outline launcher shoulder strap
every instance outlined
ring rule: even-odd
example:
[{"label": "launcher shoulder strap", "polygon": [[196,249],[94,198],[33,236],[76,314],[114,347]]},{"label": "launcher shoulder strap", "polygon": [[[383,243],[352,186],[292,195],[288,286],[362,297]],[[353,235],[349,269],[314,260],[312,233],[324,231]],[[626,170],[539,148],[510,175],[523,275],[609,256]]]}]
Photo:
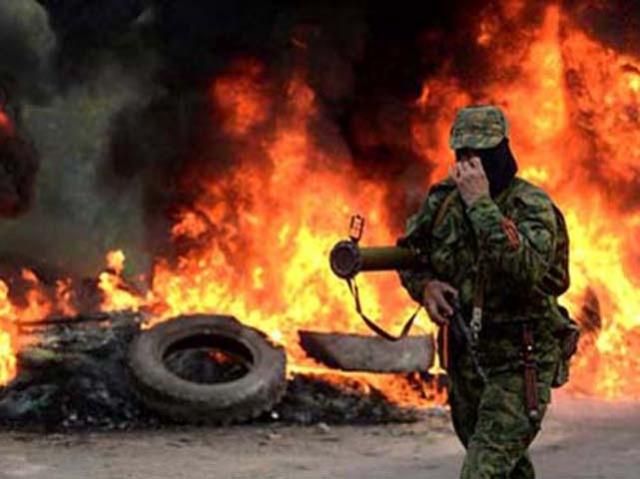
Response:
[{"label": "launcher shoulder strap", "polygon": [[[395,342],[400,340],[408,335],[413,325],[418,314],[422,308],[422,305],[419,306],[405,323],[401,331],[400,335],[396,336],[391,334],[386,331],[367,316],[363,311],[358,287],[355,278],[346,280],[351,294],[354,299],[355,307],[356,311],[363,321],[374,333],[387,340]],[[447,212],[457,195],[457,188],[448,193],[438,208],[430,225],[429,233],[442,222]]]},{"label": "launcher shoulder strap", "polygon": [[441,224],[445,217],[451,205],[452,205],[458,194],[458,189],[454,189],[450,192],[449,192],[437,209],[430,227],[430,233],[435,228]]},{"label": "launcher shoulder strap", "polygon": [[378,325],[365,314],[362,309],[358,287],[355,279],[346,279],[350,291],[354,299],[355,307],[356,311],[366,325],[376,334],[389,341],[395,342],[402,339],[408,335],[422,306],[419,306],[406,322],[401,331],[400,335],[396,336],[389,333]]}]

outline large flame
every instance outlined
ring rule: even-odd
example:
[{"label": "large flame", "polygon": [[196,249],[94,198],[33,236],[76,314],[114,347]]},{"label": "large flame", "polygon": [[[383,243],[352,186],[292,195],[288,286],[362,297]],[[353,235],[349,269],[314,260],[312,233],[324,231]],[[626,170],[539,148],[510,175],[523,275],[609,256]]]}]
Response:
[{"label": "large flame", "polygon": [[[328,251],[346,230],[350,213],[365,210],[370,226],[367,241],[388,245],[394,238],[383,220],[385,214],[384,187],[360,181],[346,158],[326,157],[316,145],[309,128],[316,115],[316,96],[300,76],[290,80],[279,114],[275,118],[277,125],[274,136],[251,141],[251,137],[268,116],[263,110],[269,103],[259,95],[259,79],[251,77],[256,70],[235,71],[217,80],[213,86],[214,99],[224,111],[231,134],[246,137],[247,148],[234,169],[222,180],[209,183],[193,209],[185,211],[172,230],[178,241],[187,239],[199,245],[184,256],[174,265],[161,261],[154,270],[153,293],[162,303],[161,309],[156,308],[163,318],[196,311],[227,312],[266,332],[277,342],[286,345],[290,371],[320,371],[299,348],[297,333],[300,329],[352,332],[366,332],[354,315],[346,287],[333,276],[328,267]],[[378,316],[383,310],[396,324],[397,318],[409,316],[412,308],[410,301],[398,287],[396,278],[384,276],[375,281],[363,281],[363,293],[372,312]],[[400,392],[406,384],[396,384],[393,390]],[[264,154],[264,164],[255,159]]]},{"label": "large flame", "polygon": [[[287,348],[291,370],[315,371],[321,368],[306,357],[297,342],[298,329],[366,333],[354,311],[347,290],[329,271],[326,257],[332,245],[343,235],[350,213],[365,213],[368,225],[365,241],[370,244],[391,244],[400,232],[390,226],[386,187],[359,175],[336,133],[317,129],[322,110],[301,69],[291,76],[284,94],[265,87],[265,68],[257,61],[245,58],[212,83],[210,100],[224,120],[219,125],[238,145],[233,167],[200,182],[201,194],[191,208],[185,208],[171,231],[177,243],[190,245],[177,260],[159,260],[154,267],[151,291],[142,296],[121,278],[124,256],[113,251],[98,282],[105,295],[103,309],[147,308],[160,320],[184,313],[209,311],[234,315],[247,324],[260,328]],[[487,80],[482,91],[466,91],[447,70],[425,80],[423,94],[412,106],[413,149],[425,160],[424,187],[445,175],[452,156],[446,142],[455,110],[471,102],[492,102],[503,106],[511,123],[511,140],[523,176],[547,189],[565,212],[571,236],[572,287],[562,300],[576,316],[584,313],[585,297],[596,298],[603,329],[585,341],[575,365],[571,389],[610,398],[640,396],[640,361],[634,351],[640,350],[640,295],[635,290],[640,278],[639,247],[632,241],[640,227],[640,214],[632,213],[631,202],[638,201],[625,186],[637,180],[640,149],[638,134],[638,96],[640,92],[640,59],[609,49],[571,23],[558,6],[549,6],[539,27],[513,44],[501,37],[500,26],[492,16],[478,22],[477,45],[495,52],[496,68],[510,73]],[[9,300],[7,285],[0,283],[0,303],[7,326],[0,339],[0,382],[15,375],[15,334],[10,326],[17,320],[28,320],[70,308],[65,300],[55,306],[34,282],[27,307],[16,306]],[[397,328],[413,307],[394,274],[363,277],[361,287],[369,312],[389,328]],[[369,381],[396,399],[406,398],[407,384],[397,377],[381,376]],[[506,19],[517,19],[527,2],[523,0],[503,1],[503,13]],[[419,324],[421,332],[434,330],[423,316]],[[426,175],[436,162],[432,178]]]}]

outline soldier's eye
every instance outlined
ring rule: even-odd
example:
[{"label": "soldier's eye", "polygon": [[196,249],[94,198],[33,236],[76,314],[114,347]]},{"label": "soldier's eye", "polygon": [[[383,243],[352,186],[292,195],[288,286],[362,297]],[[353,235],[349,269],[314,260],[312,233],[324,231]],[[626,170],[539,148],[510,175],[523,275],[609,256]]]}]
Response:
[{"label": "soldier's eye", "polygon": [[459,149],[455,151],[456,157],[456,161],[459,162],[468,160],[470,158],[470,154],[468,149]]},{"label": "soldier's eye", "polygon": [[456,161],[459,162],[469,161],[474,155],[473,151],[469,149],[463,149],[461,150],[457,150],[456,153]]}]

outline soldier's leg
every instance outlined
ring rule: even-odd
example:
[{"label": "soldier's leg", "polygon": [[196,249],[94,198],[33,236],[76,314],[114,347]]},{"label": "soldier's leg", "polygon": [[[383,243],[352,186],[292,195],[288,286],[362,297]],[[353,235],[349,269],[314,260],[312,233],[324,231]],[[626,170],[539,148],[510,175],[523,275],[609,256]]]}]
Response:
[{"label": "soldier's leg", "polygon": [[463,446],[466,448],[476,427],[478,407],[480,403],[482,388],[477,385],[470,376],[459,373],[449,377],[449,406],[451,409],[451,420],[454,429]]},{"label": "soldier's leg", "polygon": [[477,420],[477,413],[480,402],[482,391],[482,383],[478,381],[477,376],[470,370],[466,368],[461,368],[450,372],[449,379],[448,398],[451,412],[451,416],[454,429],[459,439],[466,449],[470,440],[474,432]]},{"label": "soldier's leg", "polygon": [[[527,413],[524,392],[524,381],[522,373],[515,371],[501,374],[490,378],[483,391],[479,406],[476,427],[470,439],[460,479],[502,479],[507,478],[530,479],[534,477],[533,467],[527,467],[526,451],[539,429],[539,422],[530,421]],[[538,390],[540,409],[543,416],[550,398],[550,378],[548,374],[541,374]],[[521,460],[520,470],[513,471]],[[528,475],[512,476],[512,472]]]}]

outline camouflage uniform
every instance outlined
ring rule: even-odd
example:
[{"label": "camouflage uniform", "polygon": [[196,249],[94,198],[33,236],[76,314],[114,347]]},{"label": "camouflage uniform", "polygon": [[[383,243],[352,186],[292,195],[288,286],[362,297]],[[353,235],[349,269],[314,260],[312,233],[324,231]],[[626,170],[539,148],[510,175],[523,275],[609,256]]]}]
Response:
[{"label": "camouflage uniform", "polygon": [[[469,207],[464,204],[452,180],[447,180],[433,186],[419,212],[409,220],[404,242],[426,254],[428,265],[420,271],[401,271],[400,276],[404,286],[416,301],[421,302],[425,285],[431,278],[445,281],[457,289],[464,318],[470,320],[477,274],[480,269],[484,300],[482,324],[478,345],[478,358],[488,377],[486,384],[478,376],[465,347],[450,343],[448,371],[450,378],[449,399],[454,427],[467,452],[461,475],[463,479],[533,478],[535,473],[526,450],[540,428],[540,421],[530,419],[526,408],[522,354],[522,328],[524,323],[530,324],[535,338],[539,405],[542,416],[550,399],[551,383],[559,360],[559,345],[553,334],[561,317],[555,297],[542,294],[536,286],[546,273],[553,256],[557,224],[551,200],[542,190],[519,178],[514,178],[505,191],[495,198],[483,197]],[[507,135],[506,120],[496,107],[462,109],[452,129],[451,148],[492,148]]]}]

